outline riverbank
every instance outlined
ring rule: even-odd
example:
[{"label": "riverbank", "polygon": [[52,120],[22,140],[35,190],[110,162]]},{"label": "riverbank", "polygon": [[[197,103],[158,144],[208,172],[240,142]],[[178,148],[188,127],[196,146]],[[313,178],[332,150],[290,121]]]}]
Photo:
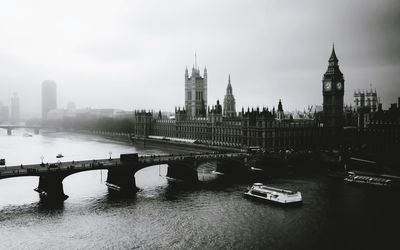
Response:
[{"label": "riverbank", "polygon": [[226,151],[233,152],[242,152],[244,149],[204,144],[199,144],[179,142],[173,141],[161,140],[150,138],[142,139],[144,138],[134,138],[133,141],[130,133],[109,132],[105,131],[76,130],[71,132],[84,134],[88,134],[100,136],[104,138],[117,141],[130,143],[135,146],[142,147],[140,148],[153,147],[168,146],[168,148],[183,149],[192,151],[210,152],[208,151],[228,152]]},{"label": "riverbank", "polygon": [[243,152],[243,149],[237,148],[228,147],[196,143],[188,143],[175,141],[158,139],[149,138],[143,139],[145,138],[134,138],[131,142],[135,145],[141,144],[142,145],[164,145],[182,147],[189,147],[194,149],[210,151],[227,152]]},{"label": "riverbank", "polygon": [[77,130],[72,131],[67,131],[69,132],[86,135],[93,135],[101,137],[105,139],[111,140],[113,141],[126,143],[131,145],[141,151],[147,151],[150,153],[157,150],[161,149],[173,153],[183,153],[204,152],[208,152],[219,151],[214,148],[210,148],[205,145],[200,146],[196,145],[189,145],[182,143],[165,143],[165,141],[157,140],[150,140],[146,139],[146,143],[143,143],[143,141],[138,141],[134,142],[132,141],[129,133],[123,133],[109,132],[99,131]]}]

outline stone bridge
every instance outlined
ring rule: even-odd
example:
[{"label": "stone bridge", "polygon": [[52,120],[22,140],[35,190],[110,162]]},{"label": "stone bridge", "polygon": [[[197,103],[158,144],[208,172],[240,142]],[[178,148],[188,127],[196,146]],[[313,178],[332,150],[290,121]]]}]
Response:
[{"label": "stone bridge", "polygon": [[10,135],[12,135],[12,130],[14,129],[25,128],[32,129],[34,130],[34,134],[39,134],[40,129],[44,129],[47,127],[35,126],[27,126],[11,125],[0,125],[0,128],[5,129],[7,130],[7,134]]},{"label": "stone bridge", "polygon": [[209,153],[197,154],[167,155],[152,155],[140,156],[137,154],[121,154],[119,158],[115,158],[91,160],[66,162],[60,162],[48,164],[43,163],[39,164],[11,166],[6,166],[0,167],[0,179],[27,176],[39,176],[39,186],[33,190],[37,191],[42,199],[59,200],[64,200],[68,198],[64,193],[62,183],[65,177],[80,172],[94,170],[108,170],[106,184],[110,189],[122,192],[133,192],[137,191],[135,179],[135,173],[144,168],[151,166],[164,164],[168,164],[167,177],[181,179],[185,181],[194,182],[198,182],[197,167],[201,164],[207,162],[216,162],[217,167],[216,171],[224,173],[234,173],[238,174],[247,172],[250,154],[246,153]]}]

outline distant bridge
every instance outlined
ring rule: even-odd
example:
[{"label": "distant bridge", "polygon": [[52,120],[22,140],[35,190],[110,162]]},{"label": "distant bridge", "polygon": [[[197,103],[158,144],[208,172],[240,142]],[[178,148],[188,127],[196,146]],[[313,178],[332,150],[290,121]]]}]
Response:
[{"label": "distant bridge", "polygon": [[120,158],[115,158],[66,162],[60,162],[49,164],[35,164],[29,165],[7,166],[0,167],[0,179],[28,176],[39,176],[39,185],[34,190],[40,194],[41,198],[48,199],[64,200],[69,197],[64,194],[62,181],[66,177],[73,174],[85,171],[96,170],[108,170],[106,183],[109,188],[123,192],[133,192],[137,190],[134,174],[138,171],[147,167],[156,165],[167,164],[168,166],[167,176],[187,181],[198,182],[197,168],[201,163],[210,162],[217,162],[217,172],[226,172],[243,173],[247,171],[248,165],[251,155],[247,153],[206,153],[202,154],[162,155],[139,156],[136,154],[121,154]]},{"label": "distant bridge", "polygon": [[44,129],[48,127],[38,126],[32,126],[16,125],[0,125],[0,128],[5,129],[7,130],[7,134],[10,135],[12,135],[12,130],[15,129],[25,128],[32,129],[34,130],[34,134],[39,134],[40,129]]}]

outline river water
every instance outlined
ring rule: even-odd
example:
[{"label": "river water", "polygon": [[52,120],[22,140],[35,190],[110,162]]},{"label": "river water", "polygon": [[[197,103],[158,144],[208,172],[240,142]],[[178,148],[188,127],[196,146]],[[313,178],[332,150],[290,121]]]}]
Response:
[{"label": "river water", "polygon": [[[302,174],[269,179],[265,181],[268,185],[302,191],[303,204],[295,207],[285,207],[244,199],[243,193],[252,180],[213,175],[214,165],[210,163],[199,167],[198,172],[200,183],[196,185],[165,179],[166,166],[154,166],[138,171],[135,176],[136,184],[141,190],[135,195],[118,197],[108,192],[104,182],[108,171],[93,170],[72,175],[63,180],[64,191],[69,197],[62,205],[52,206],[40,202],[38,194],[32,190],[38,185],[38,177],[21,177],[0,180],[0,249],[367,249],[383,249],[398,244],[400,216],[400,200],[398,191],[379,187],[346,184],[341,180],[318,174]],[[115,158],[122,153],[152,154],[190,151],[190,149],[178,149],[135,146],[97,136],[60,132],[46,132],[30,137],[23,136],[25,130],[14,130],[12,137],[0,130],[0,158],[6,158],[7,165],[40,163],[43,155],[43,162],[55,162],[57,153],[62,153],[65,161],[108,158],[110,151]]]}]

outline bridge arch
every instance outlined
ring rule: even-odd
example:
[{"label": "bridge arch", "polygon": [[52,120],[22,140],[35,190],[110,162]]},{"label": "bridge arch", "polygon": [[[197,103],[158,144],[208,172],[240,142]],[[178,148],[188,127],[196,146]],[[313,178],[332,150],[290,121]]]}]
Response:
[{"label": "bridge arch", "polygon": [[[25,175],[32,176],[39,176],[39,185],[35,190],[42,196],[66,199],[68,196],[64,194],[63,184],[63,180],[69,176],[79,173],[97,170],[107,170],[107,174],[104,177],[106,185],[110,188],[123,192],[133,192],[137,190],[135,178],[135,174],[141,170],[153,166],[168,164],[166,176],[191,182],[198,182],[198,168],[201,164],[216,162],[220,172],[233,171],[240,170],[239,173],[244,172],[247,167],[247,160],[248,154],[237,153],[219,154],[197,154],[175,155],[145,156],[138,158],[137,154],[129,154],[125,155],[119,159],[106,159],[87,161],[58,163],[47,165],[38,164],[21,167],[17,166],[13,166],[5,171],[0,171],[0,178],[8,178]],[[18,173],[10,172],[11,169],[18,171]]]},{"label": "bridge arch", "polygon": [[107,189],[105,185],[106,180],[108,172],[108,169],[88,169],[84,171],[78,171],[64,177],[62,183],[65,193],[71,197],[84,198],[89,196],[105,194],[104,193]]},{"label": "bridge arch", "polygon": [[68,173],[70,174],[65,175],[63,181],[69,178],[70,177],[72,177],[79,174],[85,174],[83,173],[93,172],[106,171],[107,174],[108,170],[107,168],[94,168],[92,169],[84,169],[72,172]]}]

